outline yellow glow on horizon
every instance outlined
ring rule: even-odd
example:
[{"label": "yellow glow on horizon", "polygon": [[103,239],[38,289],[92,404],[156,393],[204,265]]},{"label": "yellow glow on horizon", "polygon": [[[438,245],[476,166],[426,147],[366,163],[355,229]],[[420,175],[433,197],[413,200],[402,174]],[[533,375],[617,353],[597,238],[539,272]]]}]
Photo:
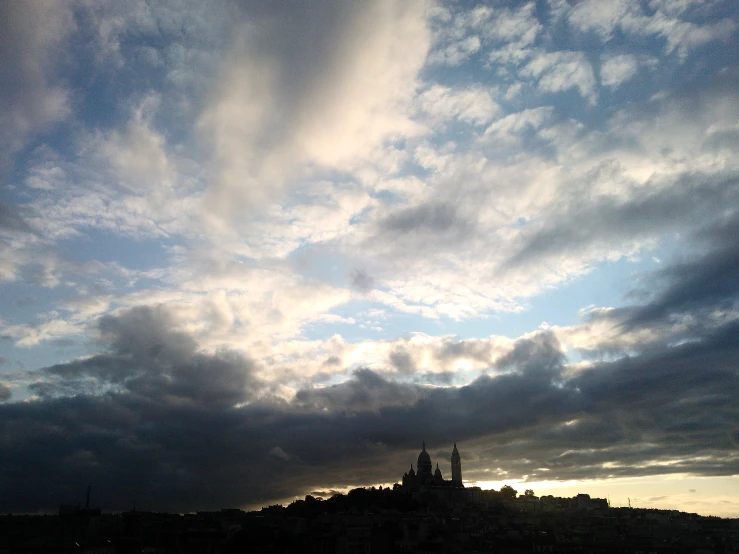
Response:
[{"label": "yellow glow on horizon", "polygon": [[532,489],[537,496],[550,495],[564,497],[572,497],[581,493],[588,494],[592,497],[608,499],[612,507],[626,507],[630,503],[633,508],[649,508],[680,511],[705,515],[734,518],[739,517],[739,476],[717,477],[703,477],[686,474],[670,474],[656,476],[560,481],[525,481],[521,479],[510,479],[495,481],[466,481],[465,485],[498,490],[505,485],[511,485],[520,495],[527,489]]},{"label": "yellow glow on horizon", "polygon": [[[537,496],[549,495],[569,498],[581,493],[587,494],[594,498],[606,498],[612,507],[627,507],[630,501],[632,508],[648,508],[666,510],[676,510],[708,516],[739,518],[739,476],[719,477],[702,477],[685,474],[672,474],[668,475],[584,480],[554,481],[525,481],[521,479],[509,479],[496,481],[482,480],[464,480],[466,487],[478,486],[485,490],[498,490],[505,485],[510,485],[521,495],[527,489],[532,489]],[[312,490],[334,491],[343,494],[360,487],[393,488],[394,482],[359,485],[317,486]],[[286,505],[296,500],[302,500],[311,491],[307,491],[302,495],[241,507],[247,510],[257,510],[269,504],[279,504]]]}]

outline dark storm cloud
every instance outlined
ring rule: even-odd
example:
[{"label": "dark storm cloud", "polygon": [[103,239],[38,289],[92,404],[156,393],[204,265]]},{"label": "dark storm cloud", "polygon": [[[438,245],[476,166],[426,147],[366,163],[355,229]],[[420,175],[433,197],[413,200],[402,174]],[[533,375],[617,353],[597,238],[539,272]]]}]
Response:
[{"label": "dark storm cloud", "polygon": [[739,300],[739,215],[702,230],[696,235],[702,242],[707,241],[710,249],[689,259],[681,260],[666,269],[653,274],[653,281],[662,285],[651,302],[636,309],[627,322],[629,326],[652,324],[676,315],[689,314],[701,325],[706,324],[705,320],[714,311],[725,311],[735,309]]},{"label": "dark storm cloud", "polygon": [[512,350],[500,358],[496,365],[502,369],[515,368],[525,372],[544,371],[556,372],[566,360],[558,340],[552,333],[544,332],[539,332],[530,337],[516,342]]},{"label": "dark storm cloud", "polygon": [[391,382],[369,369],[359,369],[354,372],[353,378],[343,383],[318,389],[302,390],[297,393],[296,400],[300,405],[316,410],[327,409],[333,411],[375,411],[381,408],[397,405],[414,405],[424,393],[419,387]]},{"label": "dark storm cloud", "polygon": [[414,373],[416,370],[416,365],[412,357],[405,349],[398,347],[389,354],[389,360],[392,366],[400,373]]},{"label": "dark storm cloud", "polygon": [[[300,391],[295,402],[288,404],[275,400],[255,400],[239,409],[233,406],[233,401],[249,397],[249,391],[236,393],[219,385],[224,363],[221,356],[208,356],[194,352],[188,338],[167,329],[170,322],[164,310],[140,308],[100,322],[109,352],[88,359],[60,365],[39,372],[49,380],[61,378],[60,387],[73,387],[87,378],[108,382],[115,390],[96,395],[59,396],[59,390],[46,386],[47,395],[38,402],[3,404],[0,420],[0,433],[4,455],[0,462],[7,484],[1,510],[53,509],[56,504],[73,500],[88,481],[96,484],[100,502],[111,508],[128,508],[133,502],[157,509],[186,509],[265,502],[310,490],[330,479],[336,486],[391,480],[406,463],[406,448],[414,448],[421,434],[441,445],[458,436],[486,434],[539,421],[541,414],[532,408],[541,399],[551,414],[560,411],[569,392],[551,386],[540,373],[513,372],[499,379],[483,378],[461,389],[438,389],[393,382],[371,371],[359,369],[346,384]],[[203,378],[193,379],[191,368],[196,364]],[[397,466],[388,470],[388,460],[397,458]],[[286,456],[274,457],[275,446]],[[203,390],[193,392],[194,383]],[[209,398],[220,394],[220,402]]]},{"label": "dark storm cloud", "polygon": [[446,371],[438,373],[429,372],[417,374],[416,381],[422,383],[441,385],[452,385],[456,376],[456,372],[452,371]]},{"label": "dark storm cloud", "polygon": [[491,344],[475,340],[450,340],[444,340],[442,347],[436,354],[436,358],[442,362],[452,362],[460,358],[468,358],[485,363],[491,361],[493,354],[493,350]]},{"label": "dark storm cloud", "polygon": [[[434,387],[396,381],[367,369],[358,370],[343,384],[302,389],[291,403],[264,396],[248,360],[233,353],[202,354],[190,337],[172,329],[173,321],[163,308],[139,308],[100,320],[101,340],[107,349],[103,354],[34,372],[42,380],[33,387],[41,399],[35,402],[3,403],[0,409],[0,469],[6,484],[0,511],[54,509],[58,503],[76,501],[89,481],[95,484],[98,504],[111,509],[129,508],[134,502],[150,509],[185,510],[266,503],[315,490],[397,480],[417,454],[417,443],[425,439],[433,457],[444,469],[453,440],[462,447],[466,477],[491,478],[485,469],[503,466],[510,475],[560,479],[654,474],[681,471],[707,475],[725,475],[739,472],[734,455],[738,430],[735,405],[739,405],[739,322],[716,329],[692,342],[593,367],[566,378],[562,349],[551,332],[541,331],[519,339],[497,368],[495,376],[484,375],[462,387]],[[83,388],[91,382],[109,387],[92,395]],[[535,468],[548,468],[546,477]]]},{"label": "dark storm cloud", "polygon": [[487,454],[514,474],[531,474],[534,467],[521,463],[521,459],[530,459],[535,466],[550,470],[539,474],[537,478],[564,479],[688,472],[703,475],[731,475],[739,473],[739,464],[732,439],[738,427],[736,406],[739,401],[739,375],[736,370],[739,365],[739,324],[735,322],[698,341],[611,363],[601,363],[568,382],[568,386],[576,387],[580,399],[578,409],[571,412],[572,421],[533,427],[528,438],[500,435],[487,446]]},{"label": "dark storm cloud", "polygon": [[173,330],[169,315],[163,307],[151,308],[138,307],[118,316],[103,316],[99,322],[100,339],[108,348],[108,352],[78,361],[52,366],[44,370],[47,375],[60,377],[62,385],[68,387],[83,386],[86,379],[93,379],[102,384],[109,384],[120,390],[160,401],[170,400],[204,405],[230,405],[246,400],[256,387],[256,381],[250,377],[252,363],[241,356],[228,352],[222,352],[209,356],[198,353],[196,343],[190,336]]},{"label": "dark storm cloud", "polygon": [[12,392],[10,387],[7,383],[1,382],[0,383],[0,402],[9,400],[12,396]]}]

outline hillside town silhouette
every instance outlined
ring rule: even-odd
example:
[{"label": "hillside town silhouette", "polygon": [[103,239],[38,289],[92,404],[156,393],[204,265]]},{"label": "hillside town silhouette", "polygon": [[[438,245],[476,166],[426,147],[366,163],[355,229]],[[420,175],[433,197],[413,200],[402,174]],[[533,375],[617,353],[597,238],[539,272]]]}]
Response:
[{"label": "hillside town silhouette", "polygon": [[61,505],[56,515],[20,514],[0,516],[0,553],[94,553],[98,554],[169,553],[334,553],[339,554],[465,552],[488,553],[559,552],[620,553],[727,553],[739,551],[739,519],[727,519],[666,510],[610,506],[608,501],[582,493],[572,497],[537,496],[530,488],[520,494],[508,484],[495,491],[463,484],[461,458],[455,442],[450,461],[451,479],[445,481],[438,463],[434,472],[424,443],[416,464],[392,487],[355,488],[347,493],[313,493],[285,505],[271,505],[252,511],[231,508],[190,513],[151,512],[140,507],[116,513],[90,507],[92,487],[88,487],[84,505]]}]

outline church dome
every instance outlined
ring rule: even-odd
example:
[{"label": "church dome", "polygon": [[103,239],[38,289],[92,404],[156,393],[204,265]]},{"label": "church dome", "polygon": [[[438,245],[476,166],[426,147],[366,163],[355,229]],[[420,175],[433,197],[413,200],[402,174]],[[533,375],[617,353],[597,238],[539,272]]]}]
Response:
[{"label": "church dome", "polygon": [[417,466],[419,474],[424,473],[431,474],[432,470],[432,465],[431,461],[430,456],[426,451],[424,441],[422,450],[418,457]]}]

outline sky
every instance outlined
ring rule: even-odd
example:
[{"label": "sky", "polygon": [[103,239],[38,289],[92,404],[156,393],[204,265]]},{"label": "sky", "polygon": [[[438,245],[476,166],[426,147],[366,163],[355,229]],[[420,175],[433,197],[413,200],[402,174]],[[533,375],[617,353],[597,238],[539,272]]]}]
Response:
[{"label": "sky", "polygon": [[489,2],[390,0],[247,1],[1,0],[0,5],[0,465],[0,513],[55,511],[60,504],[79,503],[90,482],[100,508],[183,511],[261,506],[302,496],[399,481],[425,443],[447,479],[452,444],[459,446],[465,483],[567,496],[585,492],[625,504],[739,518],[739,49],[739,5],[733,0],[649,0]]}]

